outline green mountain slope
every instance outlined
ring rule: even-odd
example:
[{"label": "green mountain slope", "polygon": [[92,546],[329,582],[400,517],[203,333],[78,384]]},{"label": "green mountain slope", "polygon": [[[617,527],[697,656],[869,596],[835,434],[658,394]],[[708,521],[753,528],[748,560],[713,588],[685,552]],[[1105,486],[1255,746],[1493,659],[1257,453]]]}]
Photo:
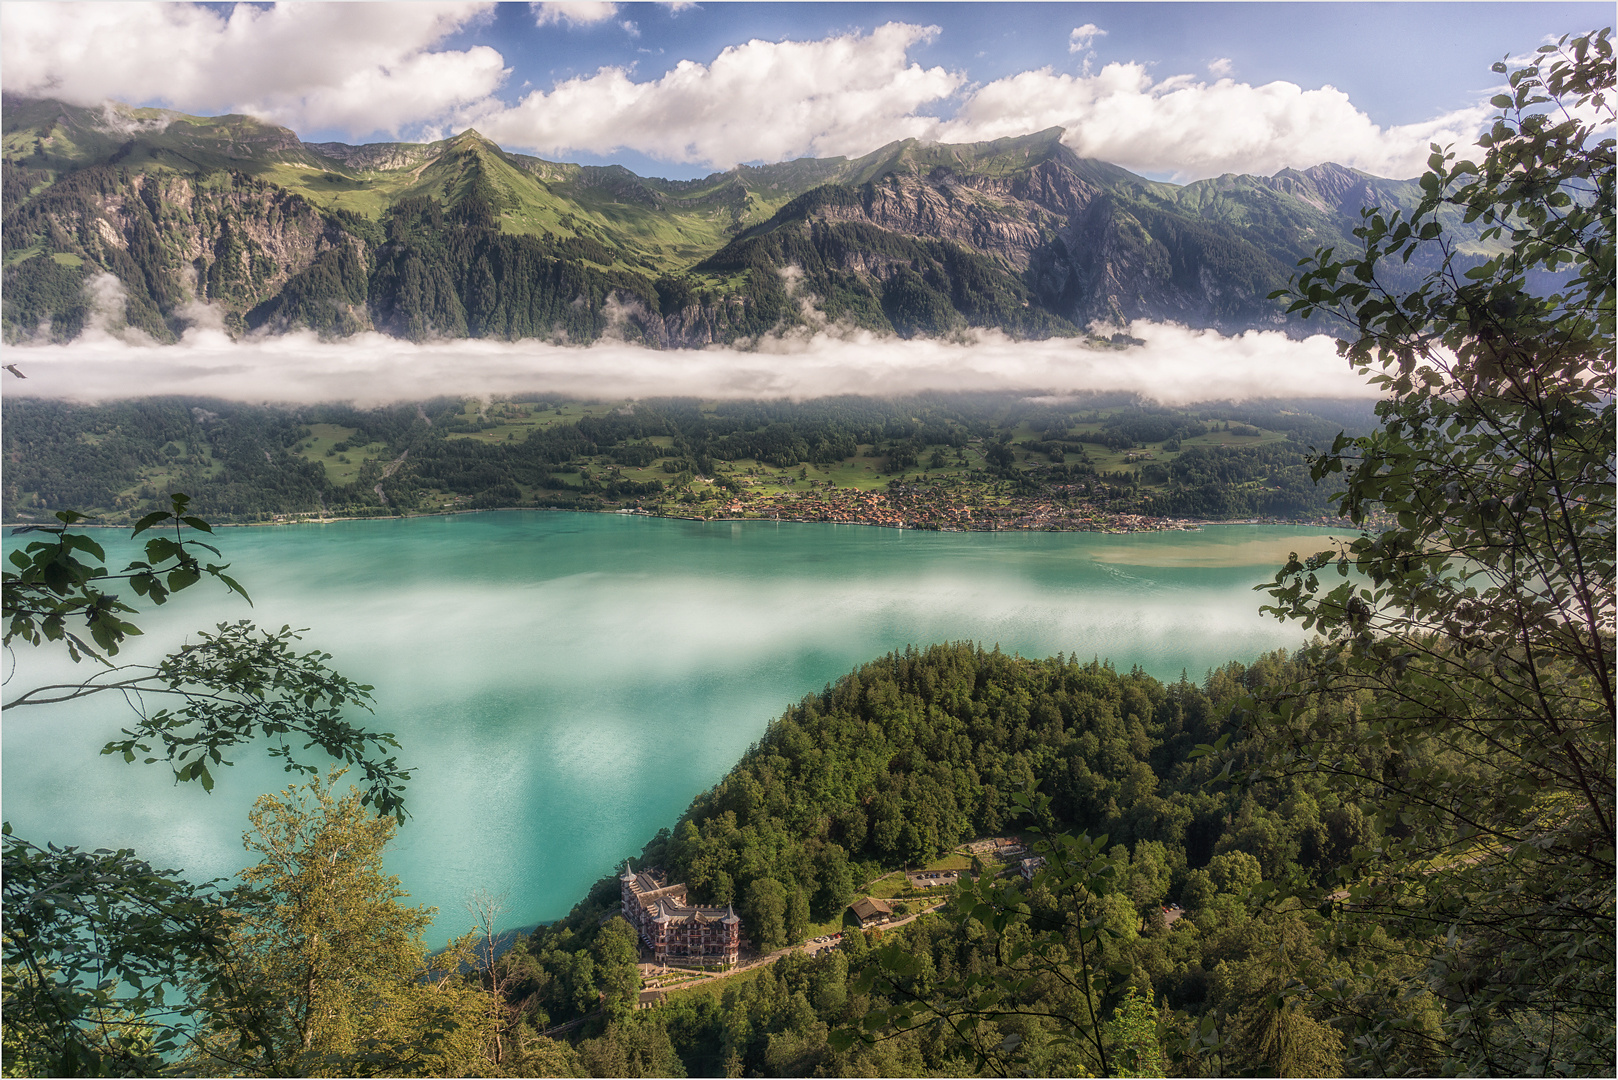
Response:
[{"label": "green mountain slope", "polygon": [[218,304],[231,331],[309,329],[338,336],[371,329],[404,336],[542,337],[587,342],[609,331],[659,348],[733,342],[823,319],[911,337],[987,326],[1028,338],[1075,334],[1094,324],[1118,328],[1139,317],[1224,330],[1292,326],[1267,294],[1284,283],[1295,261],[1323,244],[1345,244],[1364,204],[1410,204],[1416,188],[1330,165],[1264,177],[1228,176],[1183,186],[1153,182],[1107,163],[1079,158],[1061,143],[1062,129],[977,144],[892,143],[860,158],[803,159],[677,181],[641,177],[623,168],[580,166],[509,153],[470,130],[436,143],[303,143],[292,131],[243,116],[195,117],[159,109],[91,108],[7,97],[3,103],[5,339],[72,338],[107,305],[109,290],[85,291],[104,272],[123,284],[124,311],[102,312],[164,341],[183,331],[192,299]]}]

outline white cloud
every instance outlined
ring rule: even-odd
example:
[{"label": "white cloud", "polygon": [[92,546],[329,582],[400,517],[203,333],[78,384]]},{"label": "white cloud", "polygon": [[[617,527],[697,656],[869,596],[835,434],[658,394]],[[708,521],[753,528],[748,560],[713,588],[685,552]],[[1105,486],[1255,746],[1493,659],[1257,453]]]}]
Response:
[{"label": "white cloud", "polygon": [[1233,69],[1233,61],[1228,58],[1217,58],[1207,64],[1207,71],[1216,78],[1223,78],[1229,76]]},{"label": "white cloud", "polygon": [[1136,392],[1167,403],[1250,397],[1374,397],[1373,392],[1337,354],[1333,340],[1322,335],[1296,342],[1277,332],[1251,332],[1232,337],[1170,325],[1136,322],[1131,331],[1147,345],[1124,351],[1092,349],[1069,339],[1018,343],[997,332],[979,332],[964,342],[879,338],[864,332],[822,331],[761,340],[756,348],[653,351],[611,340],[584,347],[468,340],[416,344],[372,333],[328,343],[306,333],[232,341],[219,329],[195,326],[174,347],[139,346],[96,328],[69,345],[7,346],[0,357],[27,370],[26,382],[7,381],[7,394],[95,401],[168,394],[293,403],[350,400],[367,405],[437,396],[535,392],[640,397],[672,395],[717,398],[808,398],[839,394],[897,395],[935,389],[969,392],[1007,390],[1060,395],[1090,390]]},{"label": "white cloud", "polygon": [[859,155],[895,139],[929,136],[937,121],[916,114],[919,108],[952,95],[964,81],[963,75],[908,62],[909,47],[932,38],[938,29],[891,22],[866,35],[855,32],[810,42],[753,40],[727,48],[709,64],[685,60],[658,78],[637,83],[626,68],[608,67],[527,95],[515,107],[466,112],[463,120],[499,143],[554,155],[569,150],[603,154],[627,148],[669,161],[698,162],[724,167],[751,160],[775,161],[803,155]]},{"label": "white cloud", "polygon": [[1269,174],[1285,167],[1303,168],[1329,161],[1398,179],[1423,172],[1430,141],[1470,146],[1480,125],[1494,110],[1485,103],[1412,125],[1380,128],[1342,92],[1328,85],[1313,91],[1283,80],[1259,86],[1222,80],[1210,85],[1183,74],[1155,82],[1140,63],[1110,63],[1093,75],[1057,74],[1048,68],[1020,73],[982,86],[965,101],[952,119],[937,126],[934,136],[944,141],[974,141],[1018,135],[1056,125],[1068,129],[1064,142],[1082,156],[1098,158],[1141,172],[1167,173],[1182,181],[1235,172]]},{"label": "white cloud", "polygon": [[335,128],[361,135],[376,131],[398,132],[493,93],[507,75],[501,55],[491,47],[432,51],[431,46],[490,11],[490,3],[434,3],[396,4],[298,4],[261,8],[241,3],[227,13],[185,4],[60,3],[6,4],[0,14],[0,87],[19,94],[57,97],[82,106],[109,101],[162,101],[192,113],[247,112],[299,129]]},{"label": "white cloud", "polygon": [[1091,23],[1087,23],[1074,29],[1070,32],[1069,47],[1069,53],[1075,53],[1085,51],[1096,38],[1106,36],[1108,32]]},{"label": "white cloud", "polygon": [[85,282],[83,288],[84,297],[91,309],[86,332],[93,337],[135,346],[151,346],[156,344],[155,340],[143,330],[127,325],[127,291],[123,283],[111,273],[101,272],[92,275]]},{"label": "white cloud", "polygon": [[619,10],[619,4],[605,0],[570,0],[570,2],[536,2],[529,4],[536,17],[536,25],[556,24],[564,21],[571,25],[592,25],[612,18]]},{"label": "white cloud", "polygon": [[[1155,81],[1142,63],[1109,63],[1097,73],[1061,74],[1047,68],[1019,73],[967,91],[964,74],[910,63],[908,50],[938,30],[891,22],[868,34],[851,33],[817,41],[752,41],[728,48],[709,64],[685,60],[660,77],[637,82],[627,68],[611,67],[531,92],[516,105],[466,109],[458,117],[502,144],[549,156],[634,150],[662,160],[726,167],[751,160],[778,161],[804,155],[858,155],[900,138],[963,142],[1021,135],[1052,126],[1067,127],[1066,143],[1078,153],[1183,181],[1231,172],[1264,173],[1333,161],[1386,177],[1410,177],[1423,171],[1430,141],[1470,146],[1481,122],[1494,111],[1485,104],[1401,127],[1380,127],[1333,86],[1310,90],[1282,81],[1256,86],[1223,77],[1211,84],[1183,74]],[[960,105],[948,120],[921,114],[953,101]],[[1103,32],[1089,24],[1074,31],[1073,41],[1086,43]],[[1228,75],[1228,59],[1209,65],[1215,75]]]},{"label": "white cloud", "polygon": [[[189,112],[249,112],[305,132],[326,128],[361,137],[377,130],[410,137],[474,126],[505,146],[555,156],[635,151],[663,160],[723,168],[746,161],[863,154],[898,138],[975,142],[1062,125],[1075,152],[1186,181],[1227,172],[1263,173],[1333,161],[1389,177],[1419,174],[1433,140],[1466,150],[1491,108],[1483,104],[1415,124],[1381,128],[1330,85],[1312,90],[1284,81],[1255,86],[1233,80],[1225,58],[1210,63],[1211,84],[1186,73],[1155,80],[1141,63],[1111,63],[1093,73],[1089,53],[1079,74],[1034,69],[970,88],[966,74],[911,62],[911,47],[933,38],[938,29],[900,23],[808,41],[753,40],[731,46],[706,63],[687,59],[661,75],[638,81],[627,67],[609,67],[527,92],[512,106],[493,97],[509,73],[499,52],[484,45],[460,50],[435,48],[452,33],[490,14],[491,4],[438,2],[398,4],[306,4],[218,9],[179,4],[7,4],[0,8],[0,87],[94,106],[109,99],[164,102]],[[617,4],[535,6],[536,21],[586,24],[619,16]],[[1069,35],[1074,47],[1088,45],[1105,32],[1089,23]]]}]

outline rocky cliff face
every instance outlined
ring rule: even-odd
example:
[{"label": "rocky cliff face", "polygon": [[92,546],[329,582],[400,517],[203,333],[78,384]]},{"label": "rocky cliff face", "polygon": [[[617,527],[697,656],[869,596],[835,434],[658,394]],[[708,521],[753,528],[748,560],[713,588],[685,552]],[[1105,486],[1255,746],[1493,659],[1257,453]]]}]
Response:
[{"label": "rocky cliff face", "polygon": [[1329,163],[1304,170],[1297,176],[1302,183],[1290,188],[1284,185],[1293,178],[1285,171],[1270,179],[1278,190],[1288,190],[1304,201],[1329,212],[1356,213],[1364,206],[1375,205],[1380,201],[1375,178],[1344,167]]},{"label": "rocky cliff face", "polygon": [[241,308],[253,306],[279,291],[291,277],[305,270],[322,250],[351,241],[333,222],[303,200],[274,187],[233,176],[228,186],[201,186],[186,177],[139,176],[131,178],[129,198],[109,197],[99,212],[126,239],[137,235],[139,210],[155,203],[162,208],[152,219],[170,258],[171,272],[180,273],[189,265],[197,274],[206,298]]},{"label": "rocky cliff face", "polygon": [[608,332],[627,339],[640,341],[663,349],[678,348],[703,348],[710,345],[733,343],[738,339],[750,336],[749,311],[751,304],[749,298],[731,295],[707,304],[696,304],[654,312],[640,305],[625,306],[621,323],[610,327]]},{"label": "rocky cliff face", "polygon": [[1012,175],[967,175],[959,179],[960,183],[984,194],[1028,208],[1037,208],[1066,219],[1083,213],[1103,191],[1083,179],[1063,161],[1059,159],[1042,162],[1021,173]]},{"label": "rocky cliff face", "polygon": [[179,309],[190,299],[217,304],[228,327],[245,328],[244,313],[279,293],[291,280],[308,269],[324,251],[344,246],[363,253],[365,244],[301,197],[237,172],[194,177],[168,173],[136,173],[105,167],[69,175],[6,220],[7,249],[39,244],[115,275],[128,291],[128,321],[161,340],[171,340],[185,325]]},{"label": "rocky cliff face", "polygon": [[353,145],[335,142],[301,144],[304,148],[330,160],[341,163],[344,167],[361,171],[411,169],[428,162],[438,155],[440,144],[383,143],[362,145]]},{"label": "rocky cliff face", "polygon": [[851,205],[829,205],[814,215],[818,220],[866,222],[878,228],[905,235],[945,241],[988,254],[1019,273],[1027,267],[1032,253],[1043,244],[1041,215],[1037,208],[1006,197],[997,198],[945,174],[934,179],[895,176],[868,187],[868,198]]},{"label": "rocky cliff face", "polygon": [[[1169,319],[1227,331],[1287,324],[1266,295],[1287,280],[1287,266],[1223,223],[1201,221],[1161,202],[1106,190],[1079,175],[1077,161],[1057,156],[1014,174],[968,174],[945,168],[891,175],[857,189],[821,189],[784,208],[771,222],[744,235],[756,241],[774,231],[811,228],[817,223],[858,223],[898,238],[942,243],[989,257],[1002,273],[1029,289],[1039,305],[1077,327],[1099,322],[1120,327],[1135,319]],[[878,291],[914,259],[903,245],[874,238],[863,244],[843,242],[824,254],[839,269],[868,277]]]}]

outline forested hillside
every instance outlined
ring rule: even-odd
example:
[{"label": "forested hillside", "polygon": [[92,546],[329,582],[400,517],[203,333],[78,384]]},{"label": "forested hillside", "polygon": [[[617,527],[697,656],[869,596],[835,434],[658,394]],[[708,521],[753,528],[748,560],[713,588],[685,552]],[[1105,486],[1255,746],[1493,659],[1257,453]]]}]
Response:
[{"label": "forested hillside", "polygon": [[[1054,1014],[1083,1011],[1072,955],[1001,1003],[1007,1015],[965,1037],[947,1024],[930,1024],[874,1043],[839,1047],[829,1034],[904,1001],[907,994],[877,992],[857,979],[879,937],[898,937],[917,962],[904,991],[933,997],[950,977],[1006,971],[1008,961],[985,913],[961,926],[934,916],[887,935],[859,933],[844,908],[890,867],[933,864],[961,842],[1039,827],[1100,835],[1110,885],[1084,902],[1082,915],[1108,931],[1091,965],[1110,974],[1096,1007],[1105,1018],[1127,1007],[1132,994],[1164,1006],[1168,1030],[1188,1030],[1206,1017],[1231,1036],[1228,1046],[1195,1068],[1279,1071],[1279,1075],[1333,1075],[1344,1067],[1345,1044],[1323,1002],[1288,1012],[1282,1045],[1266,1034],[1278,1023],[1265,998],[1285,985],[1276,949],[1330,977],[1356,967],[1360,951],[1399,946],[1371,941],[1333,957],[1314,943],[1323,922],[1315,911],[1267,907],[1260,884],[1293,878],[1327,882],[1353,849],[1378,843],[1374,809],[1342,798],[1317,777],[1241,789],[1219,778],[1224,762],[1192,759],[1195,748],[1239,731],[1229,712],[1248,693],[1308,676],[1284,654],[1168,683],[1086,658],[1021,659],[965,644],[885,656],[786,711],[719,785],[697,798],[675,827],[652,839],[635,865],[663,867],[702,901],[735,904],[758,948],[770,950],[831,926],[845,931],[842,948],[679,992],[647,1015],[613,1009],[613,976],[600,966],[619,891],[616,877],[603,879],[571,916],[522,942],[506,959],[521,1024],[539,1031],[595,1008],[598,990],[607,990],[607,1014],[575,1041],[576,1068],[592,1075],[961,1075],[977,1071],[976,1047],[1011,1040],[1017,1065],[1035,1075],[1086,1075],[1096,1059],[1063,1039]],[[1436,1023],[1436,1001],[1416,996],[1397,1007],[1409,1030],[1386,1060],[1389,1073],[1430,1071],[1434,1062],[1422,1032]],[[1364,696],[1322,698],[1314,707],[1319,722],[1354,726]],[[1043,882],[1026,895],[1035,913],[1060,910],[1062,890]],[[1048,817],[1018,810],[1013,797],[1036,789],[1050,797]],[[1382,751],[1368,745],[1361,762],[1371,771],[1394,766]],[[1237,747],[1236,764],[1252,764],[1257,748]],[[1108,1048],[1124,1049],[1124,1032],[1110,1030]],[[984,881],[997,872],[1018,875],[988,860]]]},{"label": "forested hillside", "polygon": [[637,509],[664,515],[868,520],[920,528],[1102,528],[1120,515],[1186,518],[1317,518],[1333,490],[1310,482],[1304,454],[1346,430],[1363,431],[1371,421],[1369,405],[1324,401],[1229,404],[1170,410],[1114,395],[1051,405],[1008,395],[936,395],[902,400],[843,398],[800,403],[663,401],[593,403],[538,396],[486,402],[449,399],[371,410],[334,405],[287,410],[208,400],[161,399],[89,406],[20,398],[5,399],[0,445],[6,461],[1,509],[7,521],[36,520],[64,507],[92,513],[108,524],[133,519],[141,506],[169,491],[184,490],[216,521],[256,522],[507,507]]},{"label": "forested hillside", "polygon": [[305,144],[291,131],[241,116],[196,117],[154,109],[97,110],[7,96],[3,104],[5,340],[69,340],[82,331],[96,302],[91,282],[110,274],[127,294],[127,323],[160,341],[172,341],[193,316],[190,301],[211,303],[233,333],[311,329],[329,338],[371,329],[398,336],[594,341],[607,330],[656,348],[739,342],[824,318],[910,338],[984,326],[1032,338],[1081,334],[1094,322],[1116,329],[1139,317],[1233,330],[1298,326],[1270,298],[1298,259],[1322,244],[1347,242],[1363,205],[1414,203],[1419,189],[1329,165],[1263,177],[1223,177],[1182,187],[1150,181],[1067,150],[1060,129],[975,145],[892,144],[860,158],[810,159],[734,170],[686,183],[643,178],[618,167],[580,167],[508,153],[471,131],[432,144]]}]

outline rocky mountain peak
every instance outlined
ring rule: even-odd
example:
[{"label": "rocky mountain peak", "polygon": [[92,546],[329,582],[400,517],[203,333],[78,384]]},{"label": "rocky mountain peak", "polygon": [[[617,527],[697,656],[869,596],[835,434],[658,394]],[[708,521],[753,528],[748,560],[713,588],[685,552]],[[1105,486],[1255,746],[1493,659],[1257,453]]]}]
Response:
[{"label": "rocky mountain peak", "polygon": [[[1159,183],[1071,150],[1061,127],[976,143],[894,142],[857,158],[807,158],[735,169],[684,182],[641,177],[621,166],[564,165],[505,151],[472,127],[433,143],[302,144],[292,131],[246,116],[195,117],[159,110],[108,112],[4,98],[7,241],[39,253],[6,269],[7,334],[29,335],[45,321],[69,334],[80,278],[98,268],[120,276],[148,333],[172,333],[198,269],[205,271],[208,298],[231,306],[235,328],[309,326],[334,335],[372,326],[408,336],[551,336],[588,342],[604,331],[606,296],[630,297],[647,315],[639,332],[657,344],[691,346],[754,337],[798,320],[806,296],[829,318],[880,332],[937,333],[983,325],[1034,337],[1071,333],[1098,320],[1167,319],[1229,331],[1287,324],[1268,297],[1310,250],[1349,238],[1361,206],[1417,199],[1414,187],[1331,164],[1261,176],[1228,176],[1186,185]],[[161,208],[197,202],[158,185],[183,183],[219,203],[177,218]],[[434,230],[477,224],[448,246]],[[801,297],[781,283],[790,269],[802,277]]]}]

